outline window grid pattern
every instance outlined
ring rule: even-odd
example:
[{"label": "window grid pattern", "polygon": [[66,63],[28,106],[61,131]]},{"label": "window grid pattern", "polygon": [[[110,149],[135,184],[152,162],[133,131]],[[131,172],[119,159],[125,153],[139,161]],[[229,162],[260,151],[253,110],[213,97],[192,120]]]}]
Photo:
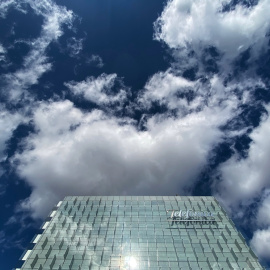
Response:
[{"label": "window grid pattern", "polygon": [[[30,255],[23,265],[22,270],[93,270],[102,270],[108,269],[112,270],[149,269],[195,269],[262,269],[255,255],[246,244],[241,234],[237,232],[232,222],[227,216],[214,197],[150,196],[72,196],[66,197],[33,249]],[[215,221],[202,219],[199,221],[180,221],[176,219],[170,219],[171,209],[178,210],[206,211],[215,213]]]}]

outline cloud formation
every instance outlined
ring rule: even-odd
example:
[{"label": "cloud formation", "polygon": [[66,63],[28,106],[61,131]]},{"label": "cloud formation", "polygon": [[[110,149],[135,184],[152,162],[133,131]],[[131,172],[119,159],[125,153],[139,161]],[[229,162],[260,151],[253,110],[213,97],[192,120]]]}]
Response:
[{"label": "cloud formation", "polygon": [[[59,6],[50,0],[32,1],[25,0],[23,2],[29,5],[37,15],[41,15],[44,19],[40,36],[40,37],[30,42],[30,51],[24,59],[23,67],[13,73],[5,74],[2,79],[6,82],[5,94],[11,102],[17,102],[20,100],[23,93],[28,95],[26,91],[31,85],[37,84],[40,77],[46,72],[50,70],[52,66],[46,55],[46,50],[51,42],[55,41],[63,34],[62,29],[63,24],[72,25],[73,17],[72,11],[69,11],[64,7]],[[17,1],[10,1],[10,6],[17,5]]]},{"label": "cloud formation", "polygon": [[120,119],[109,117],[97,110],[85,114],[68,100],[43,104],[34,112],[34,121],[36,132],[25,140],[26,147],[25,151],[16,155],[15,161],[20,163],[17,168],[19,175],[27,181],[32,187],[33,191],[28,201],[22,206],[34,210],[34,216],[44,216],[55,202],[64,196],[70,194],[123,194],[174,194],[174,192],[189,192],[194,183],[202,167],[206,164],[208,153],[214,143],[220,138],[221,134],[216,127],[216,116],[211,114],[206,117],[200,113],[188,116],[183,119],[166,118],[162,120],[157,117],[150,118],[147,123],[147,131],[138,132],[131,119]]},{"label": "cloud formation", "polygon": [[267,0],[260,0],[257,5],[249,7],[245,6],[240,3],[235,6],[235,8],[224,11],[224,6],[233,4],[228,0],[225,1],[221,0],[214,1],[208,0],[173,0],[168,2],[162,14],[155,23],[155,38],[166,43],[171,49],[178,49],[179,57],[191,57],[187,53],[183,53],[183,50],[194,51],[199,58],[205,49],[212,46],[216,48],[223,57],[222,65],[224,69],[227,64],[231,64],[232,60],[247,49],[251,49],[252,57],[257,57],[261,50],[266,48],[268,42],[265,38],[268,33],[270,24],[269,17],[270,2]]},{"label": "cloud formation", "polygon": [[93,55],[90,56],[92,57],[87,58],[86,63],[97,67],[100,68],[102,68],[104,65],[102,58],[98,55],[93,54]]},{"label": "cloud formation", "polygon": [[[0,107],[0,125],[1,129],[0,136],[0,162],[4,160],[6,155],[5,156],[6,143],[11,136],[12,136],[13,132],[17,127],[19,123],[23,122],[23,118],[20,114],[16,113],[11,113],[7,111],[4,107]],[[1,172],[0,174],[1,176]]]},{"label": "cloud formation", "polygon": [[[270,1],[262,0],[255,5],[249,7],[239,4],[226,10],[231,1],[189,0],[170,0],[167,4],[163,12],[155,24],[155,39],[166,43],[174,56],[174,61],[169,69],[153,74],[134,98],[129,108],[132,113],[127,117],[112,116],[107,109],[114,107],[124,107],[124,103],[128,101],[129,90],[115,73],[87,77],[81,81],[70,81],[64,84],[72,94],[72,98],[80,98],[95,104],[99,109],[78,109],[71,100],[53,100],[36,102],[30,110],[35,132],[24,139],[24,150],[16,153],[12,160],[15,171],[32,187],[31,196],[21,204],[22,209],[31,210],[34,217],[44,217],[55,202],[67,195],[91,195],[160,194],[191,193],[204,167],[208,165],[209,157],[215,155],[212,151],[219,143],[234,139],[249,129],[253,129],[248,135],[252,140],[246,158],[242,158],[236,151],[232,150],[232,157],[220,165],[214,174],[219,175],[220,179],[213,178],[212,190],[229,209],[240,210],[244,213],[248,211],[251,204],[257,201],[257,208],[253,211],[257,221],[251,220],[255,227],[251,244],[261,258],[269,257],[270,214],[269,181],[269,166],[270,152],[269,133],[270,119],[266,113],[255,130],[250,123],[229,128],[225,125],[236,119],[242,112],[242,107],[253,102],[253,94],[258,87],[267,89],[267,83],[263,83],[254,73],[250,78],[245,72],[235,79],[229,76],[236,59],[246,50],[250,50],[249,62],[255,60],[267,47],[267,36],[270,26],[269,15]],[[57,41],[63,33],[63,25],[71,27],[74,17],[73,13],[49,0],[35,1],[25,0],[35,13],[42,16],[44,20],[40,37],[30,42],[30,52],[24,59],[23,67],[5,76],[9,98],[14,103],[23,94],[27,95],[28,88],[37,83],[43,74],[51,69],[52,65],[47,57],[46,50],[51,43]],[[0,137],[0,160],[4,158],[5,143],[11,136],[18,123],[23,120],[19,115],[10,113],[3,109],[0,113],[0,124],[4,127]],[[74,56],[79,55],[82,49],[82,39],[70,38],[68,45],[70,54]],[[101,57],[93,54],[86,62],[100,68],[104,65]],[[9,6],[19,5],[14,1],[8,1],[0,4],[0,15],[5,16]],[[130,117],[141,112],[144,129],[140,130],[138,122]],[[205,66],[213,60],[217,67],[214,72],[208,72]],[[186,69],[197,66],[192,77],[184,76]],[[154,114],[156,104],[165,109]],[[0,60],[5,51],[0,45]],[[265,105],[266,112],[270,113],[270,107]]]},{"label": "cloud formation", "polygon": [[79,39],[77,39],[74,37],[73,37],[67,40],[67,48],[70,56],[74,57],[78,57],[80,53],[83,49],[83,43],[84,39],[83,38]]},{"label": "cloud formation", "polygon": [[253,237],[251,241],[251,244],[256,254],[263,259],[269,259],[270,241],[269,243],[270,231],[270,201],[269,193],[270,183],[269,179],[270,171],[269,167],[270,151],[269,135],[270,129],[270,121],[269,114],[270,110],[269,106],[266,106],[267,114],[265,114],[263,119],[258,127],[254,129],[250,135],[252,142],[249,149],[247,158],[243,159],[236,154],[224,163],[220,165],[219,170],[222,177],[222,181],[217,183],[216,190],[216,196],[231,210],[231,214],[243,219],[253,203],[254,204],[258,200],[256,212],[255,219],[250,221],[255,225]]},{"label": "cloud formation", "polygon": [[[50,0],[32,1],[25,0],[19,1],[9,0],[11,1],[0,2],[0,14],[3,18],[10,8],[14,7],[21,12],[26,12],[23,8],[23,6],[28,5],[37,15],[41,15],[44,19],[41,32],[39,37],[27,43],[30,47],[30,52],[25,56],[22,67],[12,73],[8,73],[1,76],[2,83],[4,83],[4,87],[1,90],[2,97],[11,103],[16,104],[24,103],[27,99],[32,101],[33,103],[34,99],[27,90],[33,85],[38,83],[38,81],[43,74],[51,69],[52,66],[46,55],[46,50],[51,43],[51,42],[55,41],[63,34],[62,27],[65,24],[71,27],[73,20],[73,13],[65,8],[57,5]],[[6,146],[6,141],[11,137],[13,132],[21,121],[22,121],[29,117],[23,116],[32,108],[23,108],[16,114],[10,112],[1,105],[0,118],[1,129],[0,140],[0,161],[4,158],[4,153]],[[4,59],[6,51],[0,43],[0,61]],[[25,107],[25,103],[21,106]]]},{"label": "cloud formation", "polygon": [[270,197],[269,188],[264,192],[264,196],[262,196],[262,201],[259,207],[256,218],[256,222],[259,229],[257,229],[254,233],[250,243],[253,248],[256,252],[257,255],[261,258],[265,260],[269,260],[270,244],[269,245],[270,239]]},{"label": "cloud formation", "polygon": [[181,106],[180,102],[186,102],[183,100],[179,100],[176,96],[182,93],[188,92],[189,90],[193,91],[195,83],[188,80],[179,76],[174,75],[169,69],[165,72],[159,72],[153,75],[146,84],[144,88],[144,91],[142,95],[139,100],[144,106],[150,108],[153,102],[159,102],[160,105],[167,105],[171,109],[175,109]]},{"label": "cloud formation", "polygon": [[5,55],[6,51],[2,44],[0,42],[0,62],[5,61]]},{"label": "cloud formation", "polygon": [[270,214],[269,216],[270,210],[270,189],[267,188],[263,195],[261,199],[262,201],[258,210],[257,217],[256,221],[258,226],[262,228],[268,228],[266,227],[270,226]]},{"label": "cloud formation", "polygon": [[257,255],[262,259],[266,259],[265,260],[269,259],[270,247],[269,243],[270,241],[270,226],[268,229],[262,230],[258,230],[255,232],[251,241],[251,247],[255,250]]},{"label": "cloud formation", "polygon": [[0,2],[0,17],[5,18],[6,15],[8,11],[11,7],[15,7],[16,9],[21,11],[24,12],[24,11],[21,6],[21,3],[15,0],[8,0]]},{"label": "cloud formation", "polygon": [[127,95],[126,92],[127,89],[119,89],[117,94],[113,93],[112,89],[117,79],[117,74],[110,74],[108,75],[103,73],[97,78],[92,77],[88,77],[85,81],[79,82],[72,81],[64,84],[72,91],[73,94],[83,96],[85,99],[97,104],[98,105],[110,105],[116,103],[116,102],[121,103],[126,100]]},{"label": "cloud formation", "polygon": [[[220,104],[227,108],[226,118],[232,120],[241,115],[241,106],[255,101],[252,96],[256,87],[267,88],[254,73],[241,73],[241,77],[234,81],[228,78],[235,67],[235,62],[246,51],[250,52],[247,59],[250,70],[257,67],[256,60],[268,49],[268,37],[270,26],[268,13],[270,6],[270,1],[262,0],[252,6],[243,5],[240,0],[234,7],[231,1],[213,1],[173,0],[168,2],[162,14],[155,23],[155,39],[165,42],[172,51],[175,61],[172,68],[177,70],[156,74],[151,78],[146,86],[146,91],[143,96],[152,101],[157,101],[161,104],[165,104],[170,109],[176,109],[191,114],[196,110],[206,107],[211,108],[216,108],[216,113],[221,116]],[[247,158],[243,158],[234,150],[231,158],[219,166],[217,172],[222,180],[214,179],[213,192],[231,211],[231,216],[235,212],[234,218],[246,217],[245,222],[254,224],[254,233],[251,244],[258,256],[262,259],[269,259],[270,211],[269,198],[264,195],[269,188],[269,177],[270,173],[268,163],[270,150],[269,143],[269,106],[265,106],[267,113],[262,117],[260,125],[252,131],[249,136],[252,141],[247,152]],[[179,74],[190,68],[195,68],[197,78],[202,76],[208,79],[208,85],[193,78],[192,85],[181,86]],[[234,130],[225,130],[224,136],[231,139],[240,135],[252,126],[233,126]],[[244,215],[250,211],[250,207],[258,200],[261,201],[254,210],[256,214]],[[211,62],[215,76],[205,66]],[[160,80],[161,77],[168,78],[169,83],[162,85],[167,79]],[[159,83],[153,84],[152,79]]]},{"label": "cloud formation", "polygon": [[[270,172],[268,160],[270,159],[270,145],[268,137],[270,130],[270,119],[267,115],[263,115],[265,119],[261,122],[260,126],[253,130],[253,132],[249,135],[252,140],[248,153],[248,157],[244,159],[240,159],[239,156],[235,155],[220,166],[220,170],[222,174],[223,181],[217,186],[222,198],[229,207],[236,207],[242,204],[248,205],[256,198],[260,198],[261,195],[265,188],[269,188],[270,186],[269,178]],[[266,108],[269,114],[270,110],[269,105]]]}]

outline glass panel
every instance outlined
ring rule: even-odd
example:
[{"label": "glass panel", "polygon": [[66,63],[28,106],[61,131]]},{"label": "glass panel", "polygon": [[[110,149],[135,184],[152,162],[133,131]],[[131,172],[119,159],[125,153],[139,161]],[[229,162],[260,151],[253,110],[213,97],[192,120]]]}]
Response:
[{"label": "glass panel", "polygon": [[[151,196],[94,196],[74,197],[70,196],[65,198],[24,264],[21,270],[32,269],[39,269],[40,265],[47,269],[124,269],[233,269],[261,269],[256,258],[251,254],[243,238],[236,230],[234,224],[229,220],[224,211],[213,197]],[[179,216],[180,211],[185,212],[184,216]],[[212,218],[209,213],[214,213]],[[174,216],[175,211],[179,213]]]}]

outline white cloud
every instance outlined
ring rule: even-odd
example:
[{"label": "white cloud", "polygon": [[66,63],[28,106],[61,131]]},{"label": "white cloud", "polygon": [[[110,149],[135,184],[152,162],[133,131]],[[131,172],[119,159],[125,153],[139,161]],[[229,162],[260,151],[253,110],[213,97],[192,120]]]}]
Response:
[{"label": "white cloud", "polygon": [[[174,195],[175,193],[188,194],[192,189],[214,146],[223,140],[225,135],[234,136],[244,131],[241,130],[225,133],[218,128],[239,114],[239,105],[249,103],[249,92],[254,90],[261,82],[245,78],[241,80],[224,82],[226,65],[250,46],[253,57],[264,48],[266,34],[269,29],[269,19],[270,1],[263,0],[249,9],[239,5],[235,9],[225,13],[219,12],[224,1],[197,0],[171,0],[156,23],[156,39],[165,41],[170,48],[176,49],[178,58],[171,69],[153,75],[146,84],[138,100],[139,104],[132,105],[150,109],[153,102],[157,102],[176,112],[173,116],[166,114],[145,117],[144,121],[145,131],[139,131],[131,118],[121,119],[109,116],[98,110],[86,112],[76,108],[72,102],[66,101],[41,103],[33,109],[33,123],[37,131],[26,138],[23,151],[16,154],[13,160],[16,171],[32,188],[31,196],[21,204],[22,209],[32,209],[34,217],[46,216],[53,204],[66,195],[76,195],[163,194]],[[235,156],[220,166],[222,178],[215,191],[226,205],[235,209],[241,204],[248,206],[255,199],[261,196],[263,190],[269,188],[269,166],[270,152],[269,133],[270,121],[267,117],[251,134],[252,142],[247,159]],[[30,86],[37,83],[42,74],[52,68],[46,56],[46,48],[63,34],[62,25],[72,26],[73,13],[49,0],[35,1],[23,1],[29,4],[37,14],[43,16],[44,20],[40,37],[32,41],[30,53],[25,58],[23,67],[15,72],[6,76],[11,99],[15,100]],[[72,81],[65,84],[73,93],[101,106],[121,104],[128,99],[125,86],[116,92],[114,88],[119,79],[116,74],[103,74],[98,77],[89,77],[79,82]],[[178,75],[183,71],[176,68],[191,60],[193,65],[200,62],[200,57],[208,46],[214,46],[223,54],[220,73],[211,77],[203,73],[205,80],[190,81]],[[4,158],[5,143],[11,136],[21,118],[3,111],[0,115],[0,123],[4,128],[4,132],[0,134],[0,160]],[[251,244],[262,258],[269,252],[269,245],[262,237],[269,237],[269,228],[262,231],[256,231]],[[268,228],[269,224],[269,199],[265,197],[258,211],[258,226]],[[82,48],[82,40],[71,39],[70,48],[73,54],[78,55]],[[92,55],[88,62],[102,68],[104,61],[97,55]],[[0,14],[6,14],[7,8],[0,3]],[[197,55],[193,59],[188,53],[193,49]],[[193,95],[190,101],[185,97],[189,92]],[[259,246],[261,240],[263,249]]]},{"label": "white cloud", "polygon": [[[249,102],[249,92],[252,92],[256,87],[260,87],[264,88],[265,86],[262,82],[251,79],[232,81],[225,86],[223,76],[215,75],[209,78],[206,82],[202,82],[200,79],[196,81],[190,81],[184,78],[179,75],[175,75],[171,69],[164,72],[159,72],[153,75],[146,84],[138,100],[141,105],[149,109],[154,101],[165,106],[170,110],[178,110],[178,117],[191,113],[203,110],[206,106],[211,109],[220,114],[221,119],[223,119],[223,112],[227,113],[226,117],[228,120],[236,116],[239,112],[238,106]],[[235,91],[237,88],[237,95]]]},{"label": "white cloud", "polygon": [[270,249],[270,226],[268,229],[262,230],[257,230],[254,234],[252,239],[250,243],[256,254],[261,258],[265,259],[269,259]]},{"label": "white cloud", "polygon": [[242,52],[248,48],[252,48],[252,54],[254,57],[257,53],[261,53],[261,49],[265,46],[267,41],[265,37],[269,30],[270,22],[269,18],[270,2],[267,0],[260,0],[257,5],[249,8],[239,4],[232,10],[225,12],[221,12],[224,3],[228,3],[231,1],[215,0],[217,1],[205,0],[171,0],[167,5],[155,24],[155,39],[164,41],[170,48],[181,49],[180,57],[185,58],[189,57],[182,50],[193,50],[200,56],[205,48],[212,46],[216,47],[223,55],[223,68],[225,68],[225,63],[230,62]]},{"label": "white cloud", "polygon": [[112,104],[118,102],[122,103],[126,98],[126,89],[120,89],[117,94],[112,93],[112,88],[117,78],[117,74],[112,74],[108,75],[106,74],[102,74],[96,78],[92,77],[88,77],[85,81],[80,82],[76,82],[72,81],[64,84],[76,95],[82,95],[86,99],[100,105]]},{"label": "white cloud", "polygon": [[0,42],[0,62],[3,61],[5,61],[5,58],[6,50]]},{"label": "white cloud", "polygon": [[74,57],[78,57],[78,56],[82,50],[83,48],[83,43],[84,39],[77,39],[74,37],[71,38],[67,40],[67,45],[68,51],[70,56]]},{"label": "white cloud", "polygon": [[266,227],[270,226],[270,193],[268,189],[265,193],[264,197],[262,201],[262,203],[259,207],[257,215],[256,221],[258,225],[258,226],[262,227]]},{"label": "white cloud", "polygon": [[13,73],[7,74],[3,77],[7,83],[6,90],[10,100],[16,102],[20,99],[20,95],[30,86],[37,83],[39,79],[43,74],[51,69],[51,65],[46,56],[46,50],[50,43],[57,40],[63,33],[62,28],[63,24],[71,25],[73,20],[73,13],[64,7],[58,6],[50,0],[43,0],[41,1],[23,1],[31,6],[35,13],[44,17],[44,21],[41,32],[40,37],[31,42],[31,49],[28,55],[24,59],[23,67]]},{"label": "white cloud", "polygon": [[[250,136],[252,140],[247,159],[240,159],[236,156],[234,156],[219,167],[222,174],[223,181],[218,186],[218,190],[222,199],[228,207],[235,207],[241,204],[248,205],[256,198],[260,197],[262,191],[270,186],[269,178],[270,172],[269,164],[270,156],[270,144],[269,140],[270,126],[270,118],[267,116],[256,129],[254,129]],[[269,114],[270,110],[268,105],[266,108]]]},{"label": "white cloud", "polygon": [[[50,43],[57,40],[63,33],[62,28],[63,24],[71,25],[73,20],[73,13],[65,8],[58,6],[50,0],[32,1],[26,0],[24,1],[8,1],[0,3],[0,15],[4,17],[9,8],[13,6],[14,7],[22,12],[26,12],[22,9],[21,4],[25,4],[30,5],[34,12],[39,15],[43,16],[44,20],[40,36],[36,39],[29,42],[30,47],[30,51],[24,59],[23,66],[13,73],[6,74],[1,77],[2,81],[5,81],[6,85],[2,91],[2,93],[8,97],[9,101],[15,103],[23,101],[21,96],[24,92],[24,98],[32,99],[27,93],[27,88],[34,84],[38,83],[39,78],[52,67],[46,56],[46,50]],[[9,113],[5,110],[0,110],[0,124],[1,128],[0,141],[0,160],[5,158],[4,152],[6,147],[6,143],[21,120],[22,122],[24,118],[22,115]],[[0,59],[5,50],[1,45],[0,47]],[[24,113],[26,109],[22,109],[19,113]]]},{"label": "white cloud", "polygon": [[4,54],[5,52],[5,50],[2,44],[0,42],[0,54]]},{"label": "white cloud", "polygon": [[24,151],[16,154],[15,161],[20,163],[17,169],[18,174],[22,177],[33,187],[33,191],[28,201],[24,202],[23,207],[32,209],[35,216],[44,216],[55,202],[65,195],[88,194],[163,194],[187,193],[192,187],[202,167],[206,164],[208,155],[214,143],[220,140],[221,134],[217,127],[217,116],[209,110],[202,113],[193,114],[181,119],[151,117],[146,123],[147,131],[138,131],[134,125],[132,119],[119,119],[107,116],[98,109],[86,114],[75,107],[70,101],[60,101],[41,105],[34,113],[34,122],[37,132],[26,139],[26,147]]},{"label": "white cloud", "polygon": [[104,65],[102,58],[98,55],[91,55],[91,57],[89,57],[86,61],[86,63],[93,65],[99,68],[102,68]]},{"label": "white cloud", "polygon": [[144,106],[150,107],[152,102],[157,101],[161,104],[168,105],[172,109],[179,107],[179,103],[176,97],[176,94],[185,92],[189,90],[193,90],[195,83],[189,81],[179,76],[174,75],[169,69],[165,72],[159,72],[153,75],[145,85],[145,90],[139,101],[144,104]]},{"label": "white cloud", "polygon": [[1,1],[0,4],[0,17],[5,18],[6,15],[9,9],[9,8],[13,6],[21,11],[23,11],[23,9],[21,9],[20,3],[15,0],[4,0],[6,1]]},{"label": "white cloud", "polygon": [[269,190],[270,189],[266,190],[262,196],[262,203],[259,205],[257,214],[256,219],[256,223],[259,229],[257,229],[254,233],[250,243],[254,251],[257,255],[258,256],[263,259],[269,259],[270,249],[270,195]]},{"label": "white cloud", "polygon": [[[224,4],[230,5],[232,1],[188,0],[170,0],[167,4],[162,14],[155,23],[155,39],[165,42],[171,50],[175,60],[170,70],[156,74],[148,81],[140,101],[150,107],[153,100],[179,112],[177,116],[186,115],[192,116],[198,111],[203,114],[208,111],[216,115],[216,121],[220,123],[235,119],[241,112],[240,105],[253,103],[252,95],[257,87],[266,88],[264,84],[251,71],[257,67],[257,60],[262,53],[266,52],[270,27],[270,21],[269,16],[270,4],[269,0],[260,0],[256,5],[249,7],[239,4],[229,11],[221,12]],[[254,129],[250,135],[252,142],[248,151],[248,156],[244,159],[236,154],[227,161],[219,166],[217,173],[221,175],[221,180],[213,179],[213,192],[226,207],[232,211],[231,215],[235,217],[243,217],[243,222],[248,220],[249,224],[253,224],[255,232],[251,244],[260,258],[269,259],[270,249],[269,239],[270,235],[270,202],[269,197],[263,197],[270,186],[269,175],[270,145],[269,140],[270,128],[270,118],[265,116],[261,121],[260,126]],[[250,56],[248,60],[249,72],[241,73],[235,81],[230,79],[225,83],[227,75],[235,69],[234,62],[246,49],[250,49]],[[178,76],[190,67],[196,67],[196,78],[206,78],[206,83],[200,80],[189,82]],[[235,126],[235,130],[226,130],[222,136],[231,138],[246,132],[248,125],[239,127]],[[213,61],[217,66],[215,70],[218,75],[212,76],[205,67],[208,60]],[[250,209],[251,204],[262,198],[264,198],[256,209]],[[257,214],[255,219],[249,216],[244,220],[244,214],[251,211],[256,214],[257,210]],[[206,52],[210,48],[215,48],[218,56],[213,56]],[[189,91],[192,95],[192,99],[188,100],[184,97]],[[266,106],[268,113],[270,113],[270,107]]]}]

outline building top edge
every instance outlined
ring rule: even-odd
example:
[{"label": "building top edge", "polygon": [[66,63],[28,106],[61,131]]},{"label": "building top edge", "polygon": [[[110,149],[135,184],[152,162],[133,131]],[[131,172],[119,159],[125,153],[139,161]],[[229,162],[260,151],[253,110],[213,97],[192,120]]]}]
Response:
[{"label": "building top edge", "polygon": [[201,196],[193,195],[195,196],[189,195],[158,195],[69,195],[64,197],[215,197],[213,196]]},{"label": "building top edge", "polygon": [[141,199],[150,200],[175,199],[196,200],[200,199],[211,200],[216,200],[214,196],[67,196],[64,198],[64,202],[66,200],[71,200],[77,198],[78,200],[83,199],[126,199]]}]

